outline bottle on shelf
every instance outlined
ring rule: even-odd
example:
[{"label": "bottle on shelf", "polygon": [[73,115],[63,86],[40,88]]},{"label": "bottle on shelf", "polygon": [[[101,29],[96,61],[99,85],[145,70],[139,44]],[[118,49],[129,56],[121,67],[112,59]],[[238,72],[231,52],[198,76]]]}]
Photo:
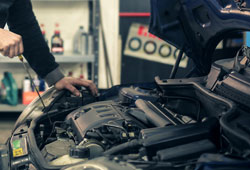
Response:
[{"label": "bottle on shelf", "polygon": [[46,37],[45,25],[43,24],[40,25],[40,26],[42,34],[47,44],[48,44],[48,39]]},{"label": "bottle on shelf", "polygon": [[4,72],[4,76],[2,80],[1,93],[2,91],[1,98],[1,102],[14,106],[18,104],[18,90],[16,82],[12,75],[12,73],[8,72]]},{"label": "bottle on shelf", "polygon": [[75,34],[74,36],[73,43],[73,52],[77,54],[87,55],[88,53],[88,34],[84,31],[84,27],[83,26],[79,26],[79,28]]},{"label": "bottle on shelf", "polygon": [[[40,80],[39,81],[38,76],[36,75],[33,81],[35,86],[35,87],[32,88],[36,88],[39,92]],[[35,89],[33,89],[33,92],[35,92]]]},{"label": "bottle on shelf", "polygon": [[79,78],[82,79],[84,79],[83,68],[83,64],[81,64],[80,67],[80,74]]},{"label": "bottle on shelf", "polygon": [[94,41],[92,32],[90,31],[88,35],[88,55],[93,55],[93,41]]},{"label": "bottle on shelf", "polygon": [[39,77],[39,83],[40,81],[39,86],[39,91],[41,91],[41,92],[46,90],[46,88],[45,81]]},{"label": "bottle on shelf", "polygon": [[74,36],[73,43],[73,52],[77,54],[81,54],[82,42],[81,36],[84,31],[83,26],[79,26],[79,28],[75,34]]},{"label": "bottle on shelf", "polygon": [[88,33],[84,31],[81,36],[82,42],[82,53],[80,54],[84,55],[88,55]]},{"label": "bottle on shelf", "polygon": [[23,92],[31,92],[32,91],[31,84],[31,83],[28,77],[25,77],[24,81],[23,79]]},{"label": "bottle on shelf", "polygon": [[57,22],[56,25],[54,26],[56,26],[54,34],[52,37],[51,42],[51,52],[54,54],[63,54],[64,50],[63,44],[63,40],[60,36],[59,24]]}]

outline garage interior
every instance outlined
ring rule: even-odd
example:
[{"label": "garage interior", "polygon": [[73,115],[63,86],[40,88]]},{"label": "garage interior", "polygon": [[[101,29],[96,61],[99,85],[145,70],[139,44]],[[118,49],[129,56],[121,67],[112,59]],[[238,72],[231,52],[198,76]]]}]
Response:
[{"label": "garage interior", "polygon": [[[134,83],[152,81],[156,75],[167,79],[172,69],[172,65],[138,58],[124,54],[124,50],[128,35],[129,29],[132,23],[138,23],[144,25],[149,25],[150,1],[148,0],[142,2],[139,0],[135,1],[133,0],[121,1],[113,0],[108,3],[100,2],[100,9],[102,10],[103,24],[107,43],[107,47],[113,80],[113,85],[117,85],[121,83]],[[65,75],[69,75],[71,71],[74,77],[79,77],[83,73],[85,78],[93,80],[88,71],[88,58],[86,56],[82,56],[82,58],[72,55],[73,38],[78,29],[82,25],[87,31],[91,27],[89,20],[91,13],[89,6],[90,5],[87,1],[75,0],[70,1],[64,0],[55,0],[51,1],[41,0],[33,0],[32,3],[35,14],[40,24],[44,24],[44,28],[46,32],[46,37],[49,41],[53,35],[56,23],[60,24],[61,35],[64,41],[65,54],[56,56],[59,61]],[[1,71],[0,79],[3,79],[3,73],[7,71],[12,73],[15,80],[18,86],[19,92],[19,104],[16,106],[10,106],[6,104],[1,104],[0,107],[1,113],[1,130],[4,134],[1,138],[1,144],[8,138],[16,120],[19,115],[26,106],[22,104],[22,95],[23,81],[27,75],[21,64],[17,58],[11,59],[2,56],[0,60],[1,64],[0,72]],[[233,56],[244,42],[244,36],[241,34],[237,34],[227,38],[231,43],[220,45],[221,49],[217,50],[216,55],[221,56],[221,53],[227,53]],[[97,53],[99,54],[98,63],[98,88],[108,88],[107,78],[106,74],[103,74],[105,67],[104,57],[101,37],[99,34],[98,40],[100,47]],[[192,61],[189,60],[188,66],[178,72],[177,77],[183,77],[186,71],[192,68]],[[74,56],[76,60],[74,63],[70,61]],[[31,76],[35,76],[34,71]],[[50,47],[50,42],[48,44]]]},{"label": "garage interior", "polygon": [[[180,102],[170,95],[176,94],[181,95],[183,89],[174,87],[169,89],[164,87],[167,83],[173,84],[184,83],[187,78],[194,77],[206,77],[202,85],[209,89],[211,88],[207,76],[212,79],[209,72],[203,73],[197,71],[195,57],[190,57],[185,52],[186,48],[181,48],[174,46],[176,42],[166,41],[162,35],[158,36],[149,31],[151,25],[152,28],[152,4],[151,0],[59,0],[31,0],[34,12],[39,24],[43,35],[51,51],[65,76],[78,78],[79,80],[85,79],[93,81],[101,93],[110,88],[120,86],[133,88],[134,84],[138,85],[145,82],[150,83],[156,82],[160,87],[155,88],[174,98],[166,99],[174,107],[181,106]],[[12,135],[13,129],[18,118],[21,114],[38,96],[35,89],[37,86],[40,94],[46,92],[49,88],[45,81],[39,78],[37,74],[31,69],[26,60],[24,61],[26,66],[31,74],[35,88],[33,86],[26,71],[18,57],[10,58],[0,54],[0,78],[2,82],[0,93],[0,135],[0,144],[5,144]],[[211,55],[211,63],[220,60],[227,59],[231,59],[238,55],[244,45],[250,46],[250,33],[244,30],[231,32],[220,38],[215,49]],[[191,88],[186,88],[194,93],[187,94],[188,98],[184,103],[185,107],[190,104],[189,98],[193,97],[202,98],[199,107],[205,107],[198,111],[198,121],[201,115],[200,112],[210,110],[217,112],[214,105],[205,100],[211,97],[209,93],[207,98],[202,96],[204,91],[199,92]],[[57,52],[53,51],[53,39],[58,31],[63,44],[63,51]],[[250,95],[248,89],[250,88],[247,84],[244,89],[247,94],[241,95],[247,98],[247,104]],[[249,115],[249,106],[245,105],[239,108]],[[140,101],[134,105],[145,111],[138,106],[150,106]],[[226,100],[231,98],[221,93],[217,94],[224,96]],[[212,92],[218,83],[211,85]],[[244,158],[249,159],[249,149]],[[169,127],[166,123],[163,125],[159,122],[159,126]],[[245,81],[250,84],[249,74]],[[249,134],[249,125],[244,131]],[[225,78],[220,74],[218,79],[221,80]],[[139,92],[148,91],[146,87]],[[220,105],[218,104],[218,110],[223,110]],[[126,95],[130,95],[130,91],[125,91]],[[237,106],[242,105],[232,100]],[[187,124],[193,121],[189,121],[182,123]],[[155,124],[152,119],[150,125]],[[4,29],[8,30],[7,23]],[[176,39],[181,38],[177,34]],[[155,95],[154,91],[149,95]],[[223,75],[226,71],[222,69]],[[152,157],[151,161],[157,158]],[[219,1],[224,4],[224,0]],[[197,10],[193,10],[194,15]],[[150,100],[155,97],[150,96]],[[218,103],[223,99],[218,99]],[[229,148],[230,145],[224,144]]]}]

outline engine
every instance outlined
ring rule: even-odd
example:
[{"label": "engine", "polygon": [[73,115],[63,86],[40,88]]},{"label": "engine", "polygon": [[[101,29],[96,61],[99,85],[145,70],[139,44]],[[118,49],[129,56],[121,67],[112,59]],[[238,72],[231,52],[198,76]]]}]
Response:
[{"label": "engine", "polygon": [[131,140],[138,138],[141,130],[147,127],[137,119],[132,118],[131,115],[135,114],[140,116],[140,114],[143,119],[144,114],[141,110],[134,108],[129,108],[118,104],[113,101],[105,101],[92,104],[82,107],[71,113],[67,116],[65,120],[67,133],[70,138],[74,139],[76,146],[75,150],[79,150],[79,147],[84,148],[83,150],[88,150],[89,154],[85,155],[85,157],[95,157],[101,155],[103,151],[107,150],[112,147]]},{"label": "engine", "polygon": [[[129,102],[119,94],[117,99],[95,102],[87,94],[85,90],[82,98],[78,98],[69,94],[66,94],[57,100],[51,107],[50,112],[55,113],[54,118],[53,125],[48,124],[49,120],[43,119],[37,129],[40,133],[36,137],[37,142],[41,149],[44,157],[51,165],[65,165],[75,163],[87,159],[91,159],[103,155],[103,153],[113,147],[139,138],[141,130],[147,128],[154,127],[147,119],[143,110],[137,108],[134,104],[135,100]],[[135,89],[129,88],[121,90],[126,93],[126,97],[134,97],[130,95],[127,95],[126,90],[132,91]],[[78,109],[74,109],[79,105]]]}]

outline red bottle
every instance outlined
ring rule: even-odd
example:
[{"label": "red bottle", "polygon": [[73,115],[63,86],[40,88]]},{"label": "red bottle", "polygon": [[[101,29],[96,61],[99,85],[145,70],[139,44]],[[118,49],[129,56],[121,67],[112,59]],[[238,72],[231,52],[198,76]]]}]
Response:
[{"label": "red bottle", "polygon": [[80,77],[78,78],[83,79],[84,79],[83,68],[83,64],[80,65],[81,72],[80,73]]},{"label": "red bottle", "polygon": [[52,37],[51,42],[51,52],[54,54],[63,54],[64,50],[63,44],[63,40],[60,36],[59,24],[57,22],[55,26],[56,26],[56,28],[54,34]]}]

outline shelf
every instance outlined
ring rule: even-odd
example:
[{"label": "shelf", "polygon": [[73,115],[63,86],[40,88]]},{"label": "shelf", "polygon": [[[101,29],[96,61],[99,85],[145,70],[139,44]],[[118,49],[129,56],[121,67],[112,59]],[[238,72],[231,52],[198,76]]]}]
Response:
[{"label": "shelf", "polygon": [[[92,56],[84,56],[76,54],[68,53],[64,53],[66,54],[58,55],[54,55],[56,60],[56,62],[61,63],[79,63],[94,62],[94,58],[93,54]],[[21,63],[17,57],[13,58],[11,58],[5,57],[0,55],[0,63]]]},{"label": "shelf", "polygon": [[94,56],[85,56],[73,54],[65,54],[63,55],[55,55],[55,58],[58,63],[76,63],[80,62],[78,63],[94,62]]},{"label": "shelf", "polygon": [[22,112],[26,107],[26,105],[20,104],[19,104],[15,106],[13,106],[5,104],[0,104],[0,112]]},{"label": "shelf", "polygon": [[83,2],[94,1],[96,0],[30,0],[33,2]]}]

